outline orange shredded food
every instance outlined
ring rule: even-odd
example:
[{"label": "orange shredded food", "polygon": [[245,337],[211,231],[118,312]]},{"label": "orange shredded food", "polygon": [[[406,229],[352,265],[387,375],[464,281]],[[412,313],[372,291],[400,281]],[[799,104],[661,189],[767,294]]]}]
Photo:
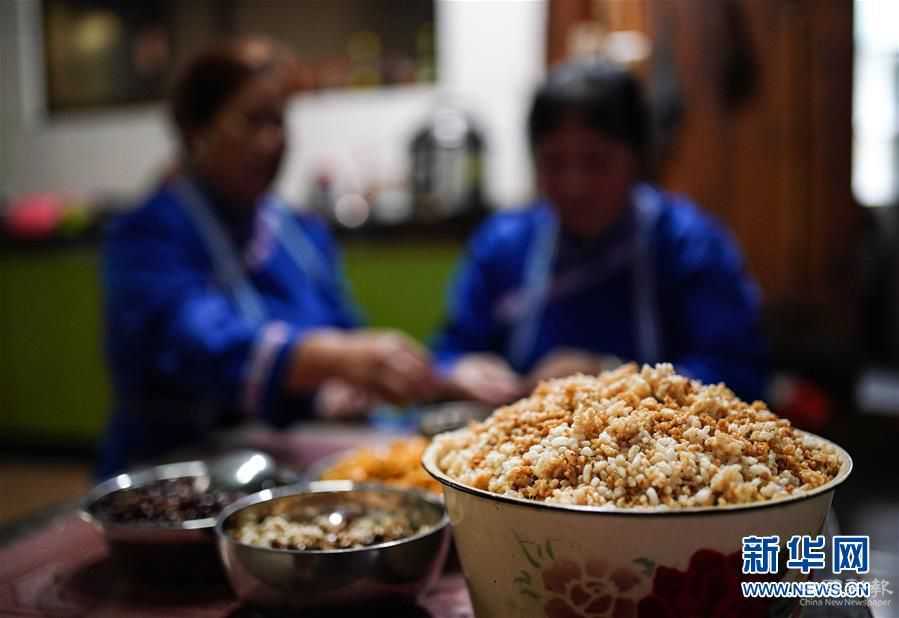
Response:
[{"label": "orange shredded food", "polygon": [[396,487],[421,489],[436,493],[441,493],[440,485],[421,467],[421,456],[430,442],[422,436],[393,440],[386,450],[373,448],[360,448],[339,459],[335,464],[324,471],[321,476],[322,480],[351,480],[357,482],[377,482]]}]

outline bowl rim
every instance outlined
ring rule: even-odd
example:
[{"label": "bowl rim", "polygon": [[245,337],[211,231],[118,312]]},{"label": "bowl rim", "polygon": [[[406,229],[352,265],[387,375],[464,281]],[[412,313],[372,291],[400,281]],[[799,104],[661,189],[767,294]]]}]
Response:
[{"label": "bowl rim", "polygon": [[[439,497],[418,489],[394,487],[377,483],[358,483],[347,480],[305,482],[264,490],[248,495],[226,506],[217,517],[215,531],[219,540],[238,546],[279,555],[337,555],[385,549],[404,544],[445,531],[451,523],[445,506]],[[439,509],[441,516],[438,522],[424,530],[413,535],[381,543],[354,548],[315,550],[285,549],[274,548],[240,542],[224,530],[225,522],[234,514],[249,507],[287,497],[309,494],[348,493],[353,491],[373,491],[407,495],[425,502]]]},{"label": "bowl rim", "polygon": [[199,518],[175,522],[153,522],[149,521],[115,522],[96,515],[92,510],[100,500],[117,492],[143,487],[153,482],[185,478],[194,479],[210,479],[208,464],[203,460],[190,460],[138,468],[121,473],[97,484],[79,501],[79,515],[83,520],[96,525],[107,531],[189,531],[210,529],[215,525],[216,517]]},{"label": "bowl rim", "polygon": [[692,516],[723,516],[741,514],[747,511],[755,511],[772,508],[776,508],[814,498],[822,494],[833,491],[848,478],[853,468],[853,460],[846,450],[828,439],[806,431],[794,429],[802,436],[833,447],[843,460],[840,469],[835,477],[826,483],[810,491],[782,498],[758,502],[735,504],[720,506],[668,507],[637,507],[625,508],[614,506],[593,506],[542,502],[498,494],[468,486],[447,476],[436,464],[437,444],[436,439],[428,446],[422,457],[422,465],[428,473],[444,486],[444,491],[449,488],[492,501],[501,502],[532,509],[611,517],[639,517],[646,518],[661,517],[666,518]]}]

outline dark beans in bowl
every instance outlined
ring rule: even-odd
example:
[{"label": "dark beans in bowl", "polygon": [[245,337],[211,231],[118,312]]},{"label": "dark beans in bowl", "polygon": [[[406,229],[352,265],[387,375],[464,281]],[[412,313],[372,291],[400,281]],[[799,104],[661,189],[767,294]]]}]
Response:
[{"label": "dark beans in bowl", "polygon": [[179,524],[186,521],[216,517],[224,507],[243,496],[243,492],[207,489],[201,478],[183,477],[184,478],[162,479],[143,486],[119,490],[100,498],[91,509],[95,516],[104,521],[117,524]]}]

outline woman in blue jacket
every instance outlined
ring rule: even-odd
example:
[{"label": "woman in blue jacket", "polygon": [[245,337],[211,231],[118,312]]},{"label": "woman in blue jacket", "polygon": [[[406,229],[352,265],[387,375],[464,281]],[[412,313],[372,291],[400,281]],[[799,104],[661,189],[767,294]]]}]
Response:
[{"label": "woman in blue jacket", "polygon": [[495,404],[514,398],[540,379],[578,372],[594,373],[620,359],[646,363],[669,361],[681,372],[707,382],[724,381],[743,398],[761,397],[764,383],[763,343],[759,333],[759,293],[746,273],[735,243],[725,230],[686,199],[641,182],[648,146],[648,116],[638,80],[624,69],[601,61],[579,61],[556,68],[537,92],[527,122],[541,198],[527,208],[496,214],[475,234],[452,287],[448,323],[435,342],[436,358],[458,394]]},{"label": "woman in blue jacket", "polygon": [[104,266],[108,355],[117,399],[98,470],[104,476],[182,445],[199,442],[213,429],[236,419],[256,417],[280,426],[309,411],[316,389],[327,383],[341,392],[396,401],[416,400],[429,394],[433,386],[428,354],[409,338],[394,332],[360,330],[356,312],[346,297],[333,241],[323,224],[310,215],[294,213],[268,191],[281,163],[285,147],[284,111],[291,84],[291,57],[265,40],[245,40],[216,47],[197,57],[178,82],[172,100],[172,114],[183,151],[177,169],[139,207],[113,222],[107,237]]}]

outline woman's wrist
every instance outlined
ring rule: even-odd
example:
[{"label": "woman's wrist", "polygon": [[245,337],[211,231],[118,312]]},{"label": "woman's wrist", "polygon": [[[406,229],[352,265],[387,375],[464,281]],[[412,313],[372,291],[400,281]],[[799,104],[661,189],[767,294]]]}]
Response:
[{"label": "woman's wrist", "polygon": [[323,329],[310,332],[297,343],[292,352],[291,364],[287,381],[287,390],[296,391],[313,390],[330,378],[341,377],[341,369],[344,365],[341,361],[347,346],[347,333],[334,329]]}]

